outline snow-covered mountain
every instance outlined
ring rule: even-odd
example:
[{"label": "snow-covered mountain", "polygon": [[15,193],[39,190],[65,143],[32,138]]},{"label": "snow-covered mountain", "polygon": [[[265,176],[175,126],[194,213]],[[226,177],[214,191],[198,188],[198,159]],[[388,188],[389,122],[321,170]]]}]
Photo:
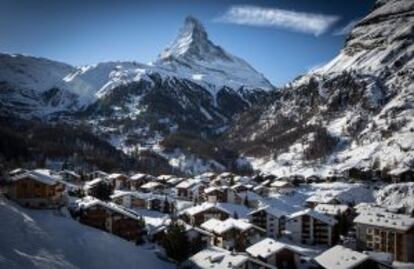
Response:
[{"label": "snow-covered mountain", "polygon": [[343,170],[354,167],[390,170],[414,167],[414,34],[414,1],[391,0],[389,1],[377,1],[371,13],[361,20],[353,29],[340,53],[329,63],[300,77],[275,94],[265,106],[254,108],[243,115],[234,125],[229,134],[230,142],[252,157],[256,167],[281,174],[298,173],[322,173],[335,170]]},{"label": "snow-covered mountain", "polygon": [[[4,55],[0,63],[0,70],[5,70],[0,77],[0,101],[2,105],[0,116],[13,117],[28,119],[35,118],[46,120],[60,121],[62,117],[74,124],[86,124],[91,126],[95,133],[110,141],[113,145],[127,152],[142,148],[157,148],[159,153],[168,156],[172,154],[163,153],[158,144],[171,134],[178,132],[189,132],[198,136],[208,137],[220,133],[231,121],[234,116],[245,110],[268,94],[274,88],[267,79],[243,60],[229,53],[209,40],[207,33],[201,23],[193,17],[187,17],[174,42],[162,52],[157,60],[149,64],[143,64],[135,62],[105,62],[90,66],[75,67],[43,59],[20,55]],[[203,162],[195,155],[188,158]],[[170,151],[174,148],[174,143],[169,143]]]}]

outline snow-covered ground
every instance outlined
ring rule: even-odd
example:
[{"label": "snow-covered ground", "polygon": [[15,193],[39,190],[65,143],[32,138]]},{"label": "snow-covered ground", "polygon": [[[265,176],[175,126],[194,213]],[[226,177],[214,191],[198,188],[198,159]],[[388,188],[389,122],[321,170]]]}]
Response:
[{"label": "snow-covered ground", "polygon": [[375,202],[375,187],[364,184],[356,184],[340,182],[336,182],[332,183],[319,183],[304,185],[294,189],[296,190],[290,194],[271,194],[270,197],[263,200],[264,203],[280,210],[290,213],[303,209],[307,198],[314,196],[318,196],[322,199],[327,198],[335,198],[344,203],[351,203],[356,204],[364,202],[365,203],[371,203]]},{"label": "snow-covered ground", "polygon": [[102,231],[83,225],[64,215],[55,211],[36,210],[24,209],[13,203],[0,199],[0,268],[9,269],[19,268],[23,269],[40,268],[67,268],[71,269],[78,268],[100,269],[105,268],[176,268],[173,264],[158,259],[152,251]]}]

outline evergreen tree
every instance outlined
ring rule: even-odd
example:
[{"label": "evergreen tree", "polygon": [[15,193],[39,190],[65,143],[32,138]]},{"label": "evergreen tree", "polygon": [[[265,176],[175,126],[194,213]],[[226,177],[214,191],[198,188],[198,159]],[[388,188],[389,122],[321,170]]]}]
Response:
[{"label": "evergreen tree", "polygon": [[91,195],[103,201],[108,201],[110,200],[110,196],[113,192],[112,187],[109,183],[103,182],[99,182],[93,189]]},{"label": "evergreen tree", "polygon": [[166,234],[163,240],[162,244],[166,252],[167,256],[176,261],[180,263],[186,259],[188,255],[190,243],[186,235],[185,229],[184,225],[180,224],[176,219],[173,219],[167,228]]},{"label": "evergreen tree", "polygon": [[170,202],[169,204],[168,199],[166,195],[163,206],[163,213],[169,214],[170,212]]},{"label": "evergreen tree", "polygon": [[236,211],[234,211],[233,216],[234,219],[239,219],[239,217]]},{"label": "evergreen tree", "polygon": [[247,208],[249,205],[249,201],[248,196],[246,191],[246,195],[244,200],[244,204]]}]

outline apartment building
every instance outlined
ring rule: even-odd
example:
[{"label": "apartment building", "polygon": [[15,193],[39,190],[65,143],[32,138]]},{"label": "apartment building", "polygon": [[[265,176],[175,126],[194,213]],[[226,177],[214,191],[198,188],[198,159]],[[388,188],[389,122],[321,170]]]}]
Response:
[{"label": "apartment building", "polygon": [[364,212],[355,218],[354,221],[356,227],[357,245],[357,249],[362,250],[370,250],[382,252],[387,252],[392,254],[395,260],[403,262],[414,262],[414,218],[404,215],[385,212],[380,212],[378,211]]}]

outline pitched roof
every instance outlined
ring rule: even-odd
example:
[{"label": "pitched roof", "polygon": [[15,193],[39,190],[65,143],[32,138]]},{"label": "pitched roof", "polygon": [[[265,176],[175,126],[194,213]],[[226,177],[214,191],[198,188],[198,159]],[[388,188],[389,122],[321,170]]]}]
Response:
[{"label": "pitched roof", "polygon": [[204,249],[189,258],[188,261],[190,262],[199,268],[209,268],[213,269],[218,268],[238,268],[249,260],[247,256],[240,254],[233,254],[229,251],[224,249],[213,246]]},{"label": "pitched roof", "polygon": [[332,226],[333,225],[337,223],[336,219],[335,218],[324,214],[319,212],[312,209],[303,209],[305,210],[298,211],[290,215],[289,218],[292,219],[300,216],[307,215],[311,216],[311,217],[316,219],[327,224]]},{"label": "pitched roof", "polygon": [[278,218],[289,215],[288,213],[280,209],[274,208],[276,207],[265,206],[260,208],[259,208],[249,213],[249,215],[250,215],[254,214],[263,210],[265,210],[265,212]]},{"label": "pitched roof", "polygon": [[288,245],[270,238],[266,238],[249,247],[245,251],[255,258],[266,258],[284,249],[288,249],[295,252],[297,251],[295,250]]},{"label": "pitched roof", "polygon": [[290,182],[286,181],[277,180],[271,183],[271,187],[276,187],[280,188],[287,187],[292,187],[292,184]]},{"label": "pitched roof", "polygon": [[195,215],[207,210],[214,208],[225,213],[230,214],[227,210],[221,207],[218,204],[206,202],[202,204],[185,209],[183,213],[187,214],[188,215]]},{"label": "pitched roof", "polygon": [[232,229],[236,229],[241,231],[243,232],[247,230],[256,227],[250,223],[237,219],[229,218],[223,221],[212,218],[202,224],[201,225],[202,228],[207,230],[208,231],[213,232],[217,234],[222,234]]},{"label": "pitched roof", "polygon": [[76,203],[79,207],[80,208],[86,209],[93,206],[97,205],[101,206],[118,213],[129,217],[136,220],[139,220],[140,218],[137,214],[112,202],[105,202],[94,197],[90,196],[87,196],[82,199],[77,200]]},{"label": "pitched roof", "polygon": [[156,187],[161,186],[163,185],[157,182],[150,181],[150,182],[145,183],[144,185],[140,186],[140,188],[149,189],[155,188]]},{"label": "pitched roof", "polygon": [[46,169],[35,169],[37,170],[28,171],[24,173],[20,174],[17,175],[11,178],[12,181],[18,181],[22,179],[29,178],[42,183],[49,185],[54,185],[58,183],[58,182],[61,178],[57,176],[51,174],[51,171]]},{"label": "pitched roof", "polygon": [[346,269],[353,268],[360,264],[369,259],[368,255],[349,249],[339,245],[338,245],[329,249],[321,254],[315,258],[315,261],[323,267],[331,269]]}]

